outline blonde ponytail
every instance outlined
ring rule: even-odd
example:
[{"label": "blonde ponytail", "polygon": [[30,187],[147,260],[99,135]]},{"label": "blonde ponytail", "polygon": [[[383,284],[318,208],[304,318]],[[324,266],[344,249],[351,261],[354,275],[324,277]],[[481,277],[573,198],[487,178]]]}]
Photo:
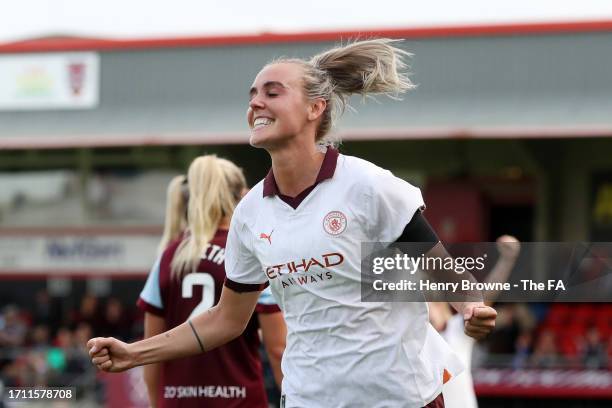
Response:
[{"label": "blonde ponytail", "polygon": [[394,45],[398,40],[386,39],[382,38],[355,42],[334,48],[316,55],[308,61],[297,59],[280,59],[273,63],[283,62],[296,63],[302,66],[304,70],[303,82],[304,92],[309,99],[325,99],[327,106],[317,130],[316,141],[321,144],[333,145],[340,141],[327,136],[336,120],[346,109],[350,96],[354,94],[365,96],[383,94],[397,99],[400,94],[414,87],[405,70],[407,66],[405,58],[412,55]]},{"label": "blonde ponytail", "polygon": [[186,237],[179,246],[172,261],[171,266],[173,276],[180,278],[186,273],[192,272],[197,266],[209,242],[213,238],[221,220],[226,216],[231,218],[235,207],[241,196],[241,192],[246,186],[246,181],[241,169],[231,162],[212,155],[197,157],[191,164],[187,175],[189,188],[188,225]]},{"label": "blonde ponytail", "polygon": [[185,192],[186,186],[184,186],[186,179],[184,175],[178,175],[173,178],[168,185],[166,197],[166,209],[163,234],[157,250],[158,255],[161,255],[170,242],[178,238],[185,229],[187,225],[186,220],[187,198]]}]

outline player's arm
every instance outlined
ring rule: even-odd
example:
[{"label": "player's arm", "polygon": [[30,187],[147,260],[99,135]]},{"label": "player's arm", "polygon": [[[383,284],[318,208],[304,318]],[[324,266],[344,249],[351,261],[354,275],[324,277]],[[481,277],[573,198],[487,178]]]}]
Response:
[{"label": "player's arm", "polygon": [[[454,309],[464,317],[465,322],[465,332],[470,336],[478,339],[486,336],[494,327],[495,323],[496,311],[479,300],[475,301],[455,302],[449,302]],[[426,257],[441,258],[445,259],[450,256],[430,225],[419,210],[413,216],[396,242],[417,242],[426,244],[429,249],[425,254]],[[465,279],[475,279],[468,273],[458,274],[453,271],[449,272],[444,270],[434,270],[429,272],[433,274],[439,281],[449,281]],[[470,298],[469,294],[465,297]]]},{"label": "player's arm", "polygon": [[[515,264],[520,251],[520,243],[515,237],[508,235],[502,235],[497,240],[497,246],[500,257],[484,281],[487,282],[506,282]],[[446,302],[429,302],[429,311],[430,321],[436,330],[440,331],[443,330],[452,315],[450,308]],[[490,290],[486,292],[484,304],[487,306],[492,306],[498,294],[499,290]]]},{"label": "player's arm", "polygon": [[[157,391],[159,387],[159,383],[161,368],[162,367],[158,364],[145,365],[143,371],[144,379],[147,389],[150,407],[155,408],[157,407]],[[149,338],[164,332],[166,329],[165,319],[152,313],[145,312],[144,327],[144,338]]]},{"label": "player's arm", "polygon": [[244,292],[237,292],[224,285],[219,303],[215,306],[200,314],[188,321],[170,330],[152,337],[131,344],[127,344],[113,338],[94,338],[88,341],[87,345],[93,363],[101,370],[112,372],[120,372],[137,366],[161,362],[194,355],[211,350],[226,343],[239,336],[244,330],[252,314],[258,299],[260,291]]},{"label": "player's arm", "polygon": [[[498,291],[489,291],[485,294],[488,301],[449,302],[457,312],[463,315],[465,322],[465,333],[477,339],[485,337],[495,326],[496,311],[492,307],[494,298],[498,295]],[[505,235],[498,238],[497,245],[500,257],[485,280],[485,282],[505,282],[513,269],[520,250],[520,244],[518,240],[511,236]],[[446,258],[450,256],[440,242],[428,254],[428,255]],[[473,279],[470,273],[464,273],[461,279]]]},{"label": "player's arm", "polygon": [[258,313],[259,324],[261,328],[264,346],[271,366],[275,381],[280,390],[283,377],[281,367],[282,356],[285,349],[286,343],[287,328],[281,311],[273,313]]},{"label": "player's arm", "polygon": [[[508,235],[503,235],[497,238],[497,247],[500,257],[488,275],[484,280],[486,282],[506,282],[514,267],[520,251],[520,242],[515,237]],[[485,303],[488,306],[492,306],[499,293],[499,290],[490,290],[486,292]]]},{"label": "player's arm", "polygon": [[[400,243],[404,242],[419,243],[424,243],[423,249],[427,248],[431,249],[440,242],[438,236],[422,214],[418,209],[410,221],[406,226],[396,242]],[[434,302],[428,302],[429,308],[429,318],[430,322],[437,331],[443,330],[446,326],[447,322],[452,315],[450,308],[447,302],[442,302],[438,301]]]},{"label": "player's arm", "polygon": [[[423,251],[427,257],[438,257],[447,258],[448,254],[432,229],[422,215],[420,209],[424,208],[422,197],[419,189],[394,176],[388,171],[380,171],[368,184],[369,188],[365,193],[365,199],[371,199],[370,212],[370,232],[375,241],[386,242],[392,241],[403,242],[417,242],[431,244],[429,251]],[[482,338],[494,328],[496,313],[494,309],[484,305],[480,296],[477,302],[454,302],[450,304],[463,316],[466,321],[465,332],[469,335],[476,338]],[[449,282],[456,281],[459,276],[451,271],[448,277],[443,270],[434,272],[436,280]],[[410,227],[414,220],[420,222],[420,228],[413,232]],[[403,231],[396,231],[401,225],[405,227]],[[424,239],[419,239],[418,236],[424,234]],[[400,225],[399,220],[406,223]],[[411,218],[406,220],[408,213]],[[464,278],[468,278],[465,273]],[[417,238],[413,238],[415,234]]]},{"label": "player's arm", "polygon": [[[482,300],[482,295],[478,293],[470,293],[464,295],[466,299],[476,299],[472,301],[449,301],[450,304],[457,312],[463,316],[465,323],[465,333],[471,337],[477,339],[481,339],[485,337],[494,329],[497,312],[491,307],[486,305]],[[453,271],[442,270],[429,271],[439,280],[448,282],[459,281],[462,279],[470,279],[475,281],[475,278],[467,271],[462,274],[459,274]],[[441,242],[439,242],[426,253],[426,257],[443,258],[449,258],[450,256]]]}]

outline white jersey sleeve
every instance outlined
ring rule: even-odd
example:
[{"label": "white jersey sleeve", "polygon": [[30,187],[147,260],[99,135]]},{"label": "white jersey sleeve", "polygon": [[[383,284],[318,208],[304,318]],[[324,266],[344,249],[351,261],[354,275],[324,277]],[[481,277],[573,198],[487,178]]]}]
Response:
[{"label": "white jersey sleeve", "polygon": [[369,219],[371,220],[370,231],[370,235],[373,241],[384,242],[394,242],[402,233],[405,227],[410,221],[416,212],[425,208],[425,206],[420,189],[401,179],[395,176],[388,170],[379,169],[371,181]]},{"label": "white jersey sleeve", "polygon": [[227,278],[232,282],[245,285],[259,285],[267,283],[267,278],[259,261],[253,252],[253,234],[242,218],[239,204],[232,218],[227,240],[225,254],[225,265]]}]

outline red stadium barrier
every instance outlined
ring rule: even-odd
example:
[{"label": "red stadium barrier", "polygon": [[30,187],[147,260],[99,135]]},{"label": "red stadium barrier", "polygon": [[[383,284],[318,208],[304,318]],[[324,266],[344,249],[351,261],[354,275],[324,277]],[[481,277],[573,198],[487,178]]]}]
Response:
[{"label": "red stadium barrier", "polygon": [[481,368],[474,371],[474,381],[476,393],[480,397],[500,397],[504,396],[521,397],[560,398],[605,398],[612,399],[612,372],[605,370],[575,370],[553,369],[487,369]]}]

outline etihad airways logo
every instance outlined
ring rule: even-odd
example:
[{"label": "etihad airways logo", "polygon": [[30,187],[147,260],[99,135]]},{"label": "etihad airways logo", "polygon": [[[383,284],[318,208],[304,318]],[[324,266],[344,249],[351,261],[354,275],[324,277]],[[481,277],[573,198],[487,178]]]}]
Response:
[{"label": "etihad airways logo", "polygon": [[280,276],[300,272],[308,272],[312,267],[327,268],[340,265],[344,262],[344,256],[339,253],[327,253],[329,254],[324,254],[319,257],[312,257],[309,259],[303,259],[296,261],[290,261],[286,263],[266,267],[265,272],[269,279],[274,279]]}]

